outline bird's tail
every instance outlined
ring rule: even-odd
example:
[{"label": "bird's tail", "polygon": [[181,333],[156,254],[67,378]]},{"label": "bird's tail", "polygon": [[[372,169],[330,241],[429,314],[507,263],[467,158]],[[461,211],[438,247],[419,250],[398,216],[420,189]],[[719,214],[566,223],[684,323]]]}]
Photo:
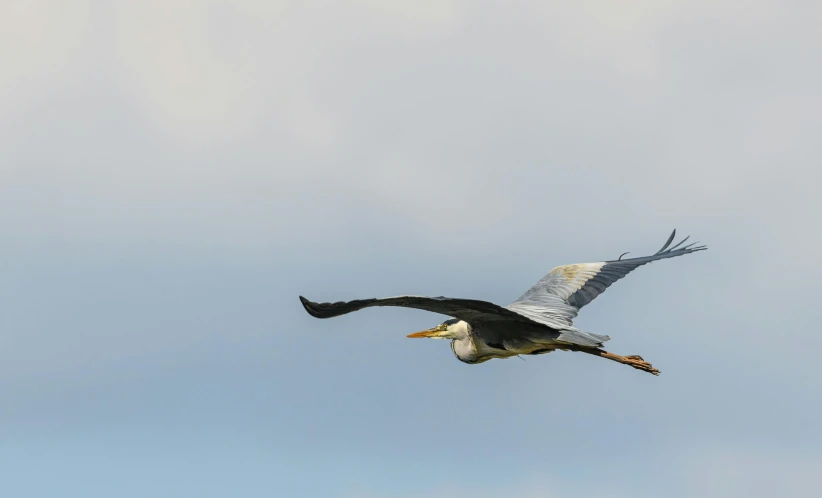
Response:
[{"label": "bird's tail", "polygon": [[575,329],[567,329],[561,331],[558,340],[572,344],[588,347],[601,347],[605,341],[611,340],[609,336],[596,334]]}]

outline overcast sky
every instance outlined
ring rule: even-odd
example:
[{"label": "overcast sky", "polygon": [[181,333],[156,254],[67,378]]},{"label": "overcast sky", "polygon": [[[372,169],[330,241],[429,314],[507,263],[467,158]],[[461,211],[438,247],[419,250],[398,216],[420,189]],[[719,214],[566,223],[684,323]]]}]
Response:
[{"label": "overcast sky", "polygon": [[[10,1],[0,3],[0,462],[2,496],[121,497],[325,496],[346,498],[587,497],[816,497],[822,495],[822,386],[819,280],[822,85],[820,3],[716,0],[678,2],[392,1]],[[642,267],[584,309],[576,323],[582,329],[610,335],[609,351],[643,356],[664,372],[658,377],[573,352],[468,365],[457,362],[444,341],[409,341],[404,335],[439,323],[444,317],[415,310],[373,309],[322,322],[305,314],[296,296],[326,301],[411,293],[479,298],[507,305],[555,265],[653,253],[675,228],[709,245],[709,251]]]}]

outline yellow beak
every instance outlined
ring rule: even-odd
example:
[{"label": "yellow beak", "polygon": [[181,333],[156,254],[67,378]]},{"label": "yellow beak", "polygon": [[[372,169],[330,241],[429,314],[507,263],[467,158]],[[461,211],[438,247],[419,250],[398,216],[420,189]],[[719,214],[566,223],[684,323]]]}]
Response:
[{"label": "yellow beak", "polygon": [[437,337],[441,331],[437,328],[433,328],[426,330],[422,331],[413,333],[406,336],[409,338],[428,338]]}]

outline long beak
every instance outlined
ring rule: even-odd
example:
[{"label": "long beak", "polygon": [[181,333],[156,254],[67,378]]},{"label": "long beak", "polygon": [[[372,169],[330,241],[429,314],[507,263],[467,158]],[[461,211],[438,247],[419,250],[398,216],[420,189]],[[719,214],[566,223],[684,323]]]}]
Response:
[{"label": "long beak", "polygon": [[436,327],[431,329],[425,330],[406,335],[409,338],[430,338],[437,337],[440,332]]}]

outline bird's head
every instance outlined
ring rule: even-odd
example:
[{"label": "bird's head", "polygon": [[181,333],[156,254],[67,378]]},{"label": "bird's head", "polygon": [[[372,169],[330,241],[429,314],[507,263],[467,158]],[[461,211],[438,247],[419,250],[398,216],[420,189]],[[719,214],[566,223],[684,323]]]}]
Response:
[{"label": "bird's head", "polygon": [[461,339],[468,336],[468,326],[467,322],[457,319],[450,319],[433,328],[410,334],[406,337],[413,338],[451,339]]}]

